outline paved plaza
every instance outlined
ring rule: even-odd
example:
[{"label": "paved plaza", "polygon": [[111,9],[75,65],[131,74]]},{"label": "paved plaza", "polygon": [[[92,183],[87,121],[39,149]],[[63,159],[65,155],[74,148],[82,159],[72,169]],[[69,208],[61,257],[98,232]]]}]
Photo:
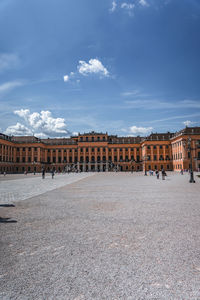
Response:
[{"label": "paved plaza", "polygon": [[0,299],[27,300],[109,300],[166,299],[189,300],[200,299],[200,179],[195,176],[196,184],[190,184],[188,174],[180,175],[169,171],[166,180],[157,180],[155,176],[145,176],[141,173],[91,173],[56,175],[54,180],[47,176],[43,181],[40,176],[15,177],[0,178],[0,191],[1,199],[0,204],[14,204],[16,207],[0,207],[0,219],[9,221],[0,223],[1,236],[0,253]]}]

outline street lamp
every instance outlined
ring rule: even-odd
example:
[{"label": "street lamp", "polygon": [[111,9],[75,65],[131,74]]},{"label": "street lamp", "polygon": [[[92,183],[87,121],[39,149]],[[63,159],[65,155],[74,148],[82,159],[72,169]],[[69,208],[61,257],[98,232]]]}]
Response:
[{"label": "street lamp", "polygon": [[191,147],[191,143],[192,141],[190,137],[185,141],[184,140],[183,145],[186,149],[187,148],[188,153],[190,153],[190,178],[189,182],[191,183],[195,183],[193,171],[193,165],[192,154],[192,150],[195,150]]}]

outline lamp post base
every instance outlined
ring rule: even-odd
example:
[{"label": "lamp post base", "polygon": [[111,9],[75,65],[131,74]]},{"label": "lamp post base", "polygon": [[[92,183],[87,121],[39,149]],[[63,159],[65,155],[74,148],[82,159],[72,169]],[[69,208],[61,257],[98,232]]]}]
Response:
[{"label": "lamp post base", "polygon": [[191,183],[195,183],[193,172],[192,170],[190,173],[190,178],[189,182]]}]

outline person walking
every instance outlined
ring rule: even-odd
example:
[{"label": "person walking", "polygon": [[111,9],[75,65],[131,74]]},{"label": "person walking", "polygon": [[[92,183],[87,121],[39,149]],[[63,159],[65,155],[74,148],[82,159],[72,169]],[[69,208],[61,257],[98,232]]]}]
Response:
[{"label": "person walking", "polygon": [[45,179],[45,169],[43,167],[42,172],[42,179]]},{"label": "person walking", "polygon": [[53,179],[55,174],[53,168],[51,172],[52,176],[52,180]]},{"label": "person walking", "polygon": [[157,179],[159,179],[159,171],[157,169],[156,172],[155,171]]},{"label": "person walking", "polygon": [[166,174],[164,169],[162,169],[162,180],[165,180],[165,176]]}]

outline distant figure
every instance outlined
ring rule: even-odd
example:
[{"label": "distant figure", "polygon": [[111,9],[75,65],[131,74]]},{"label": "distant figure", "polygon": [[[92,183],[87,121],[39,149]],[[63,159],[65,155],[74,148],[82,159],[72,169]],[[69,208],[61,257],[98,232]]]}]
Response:
[{"label": "distant figure", "polygon": [[6,172],[4,171],[3,175],[4,173],[4,176],[6,176]]},{"label": "distant figure", "polygon": [[24,175],[27,175],[27,171],[24,171]]},{"label": "distant figure", "polygon": [[42,179],[45,179],[45,169],[43,167],[42,172]]},{"label": "distant figure", "polygon": [[52,180],[53,179],[55,174],[53,168],[51,172],[52,176]]},{"label": "distant figure", "polygon": [[180,172],[181,174],[182,176],[183,174],[183,170],[182,168]]},{"label": "distant figure", "polygon": [[165,179],[166,174],[164,169],[162,169],[162,180],[166,180]]},{"label": "distant figure", "polygon": [[34,171],[34,176],[36,173],[34,169]]},{"label": "distant figure", "polygon": [[155,171],[157,179],[159,179],[159,171],[157,169],[156,172]]}]

